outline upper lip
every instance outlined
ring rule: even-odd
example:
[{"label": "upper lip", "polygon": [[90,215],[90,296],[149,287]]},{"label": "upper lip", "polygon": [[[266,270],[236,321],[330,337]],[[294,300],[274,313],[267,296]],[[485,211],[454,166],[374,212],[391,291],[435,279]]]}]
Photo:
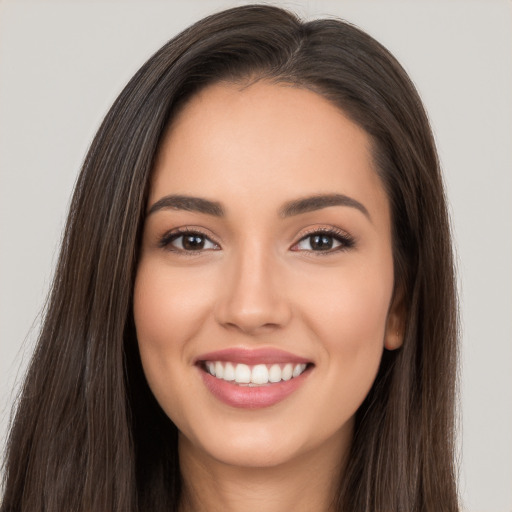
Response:
[{"label": "upper lip", "polygon": [[296,355],[279,349],[269,348],[259,348],[255,349],[243,348],[229,348],[202,354],[196,358],[195,363],[207,361],[219,361],[241,363],[249,365],[262,364],[287,363],[310,363],[311,360]]}]

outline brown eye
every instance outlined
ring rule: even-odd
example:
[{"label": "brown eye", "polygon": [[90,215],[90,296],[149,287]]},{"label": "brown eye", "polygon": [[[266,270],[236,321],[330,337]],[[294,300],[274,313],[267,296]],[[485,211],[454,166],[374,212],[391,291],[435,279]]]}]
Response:
[{"label": "brown eye", "polygon": [[292,249],[296,251],[319,252],[335,252],[339,250],[349,249],[354,246],[354,240],[348,235],[344,233],[332,232],[324,232],[320,231],[308,235],[302,238]]},{"label": "brown eye", "polygon": [[298,250],[315,251],[328,251],[341,246],[342,242],[333,236],[325,233],[316,233],[303,238],[297,245]]},{"label": "brown eye", "polygon": [[175,251],[182,251],[197,252],[205,250],[214,250],[219,249],[218,245],[212,241],[206,236],[201,233],[195,232],[181,232],[177,233],[173,233],[164,237],[160,243],[160,246]]},{"label": "brown eye", "polygon": [[334,244],[334,238],[331,236],[322,234],[320,235],[314,235],[309,237],[310,241],[310,245],[313,250],[331,250]]},{"label": "brown eye", "polygon": [[200,250],[204,248],[206,242],[206,238],[204,236],[193,234],[188,235],[182,235],[182,245],[183,249],[188,250]]}]

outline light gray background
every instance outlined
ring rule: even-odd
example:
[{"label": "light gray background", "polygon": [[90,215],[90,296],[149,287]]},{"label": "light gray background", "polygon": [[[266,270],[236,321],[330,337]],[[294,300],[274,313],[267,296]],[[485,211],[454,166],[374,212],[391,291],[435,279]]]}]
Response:
[{"label": "light gray background", "polygon": [[[419,88],[432,121],[445,174],[452,215],[459,266],[462,326],[461,422],[459,440],[461,449],[460,490],[466,512],[512,512],[512,159],[512,39],[511,30],[512,2],[504,0],[304,1],[278,2],[305,16],[338,15],[360,26],[386,45],[404,65]],[[114,2],[0,1],[0,439],[4,438],[15,389],[31,352],[39,324],[38,313],[44,304],[72,187],[85,152],[105,112],[128,79],[151,54],[177,32],[204,15],[242,2],[213,0]]]}]

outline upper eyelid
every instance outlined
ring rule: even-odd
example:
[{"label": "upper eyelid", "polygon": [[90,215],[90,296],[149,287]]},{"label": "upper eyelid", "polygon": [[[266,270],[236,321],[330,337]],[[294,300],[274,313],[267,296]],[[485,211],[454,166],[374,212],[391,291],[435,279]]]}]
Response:
[{"label": "upper eyelid", "polygon": [[200,228],[194,227],[185,226],[183,227],[175,228],[168,231],[158,238],[158,245],[161,247],[166,247],[170,242],[175,240],[178,238],[187,234],[197,234],[203,236],[216,245],[220,247],[220,243],[211,235]]},{"label": "upper eyelid", "polygon": [[300,234],[295,243],[315,234],[325,234],[336,237],[337,236],[341,238],[354,240],[353,236],[343,229],[332,226],[324,226],[320,227],[316,226],[318,227],[313,227],[304,232]]},{"label": "upper eyelid", "polygon": [[[289,249],[304,255],[313,255],[316,257],[324,257],[346,251],[357,247],[357,239],[348,232],[336,226],[328,225],[311,227],[307,231],[302,233],[292,245]],[[321,234],[329,236],[337,240],[340,244],[340,246],[321,251],[292,249],[303,241],[316,234]]]},{"label": "upper eyelid", "polygon": [[215,237],[210,233],[202,228],[189,226],[184,226],[182,227],[174,228],[165,232],[162,238],[166,237],[170,237],[175,235],[179,236],[189,234],[199,234],[214,241]]}]

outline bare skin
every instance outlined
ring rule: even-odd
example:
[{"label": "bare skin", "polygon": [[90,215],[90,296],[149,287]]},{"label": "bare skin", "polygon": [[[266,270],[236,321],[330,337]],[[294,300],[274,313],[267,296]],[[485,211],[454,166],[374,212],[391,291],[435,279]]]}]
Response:
[{"label": "bare skin", "polygon": [[[325,446],[323,450],[316,450],[276,467],[252,468],[220,464],[216,461],[207,460],[183,439],[180,448],[187,454],[195,453],[195,457],[185,456],[181,467],[183,476],[186,483],[185,498],[182,504],[181,512],[195,512],[199,511],[218,512],[229,511],[280,512],[290,510],[299,512],[324,511],[332,511],[331,502],[336,489],[334,484],[341,476],[340,461],[331,455],[332,446]],[[336,454],[346,450],[346,446],[339,446]]]},{"label": "bare skin", "polygon": [[[354,416],[375,379],[384,348],[392,350],[401,345],[402,315],[400,305],[392,301],[394,283],[389,202],[372,163],[368,135],[329,102],[311,91],[261,81],[246,87],[224,83],[208,87],[189,101],[166,134],[154,169],[134,296],[134,313],[143,368],[153,394],[180,431],[179,448],[184,487],[183,511],[256,512],[329,511],[353,435]],[[263,361],[269,369],[276,350],[295,361],[305,361],[303,373],[292,378],[294,389],[275,398],[272,390],[258,406],[245,396],[247,389],[208,370],[225,350],[237,366],[237,353],[270,353]],[[265,390],[288,386],[282,382],[264,384]],[[220,381],[222,392],[215,391]]]}]

